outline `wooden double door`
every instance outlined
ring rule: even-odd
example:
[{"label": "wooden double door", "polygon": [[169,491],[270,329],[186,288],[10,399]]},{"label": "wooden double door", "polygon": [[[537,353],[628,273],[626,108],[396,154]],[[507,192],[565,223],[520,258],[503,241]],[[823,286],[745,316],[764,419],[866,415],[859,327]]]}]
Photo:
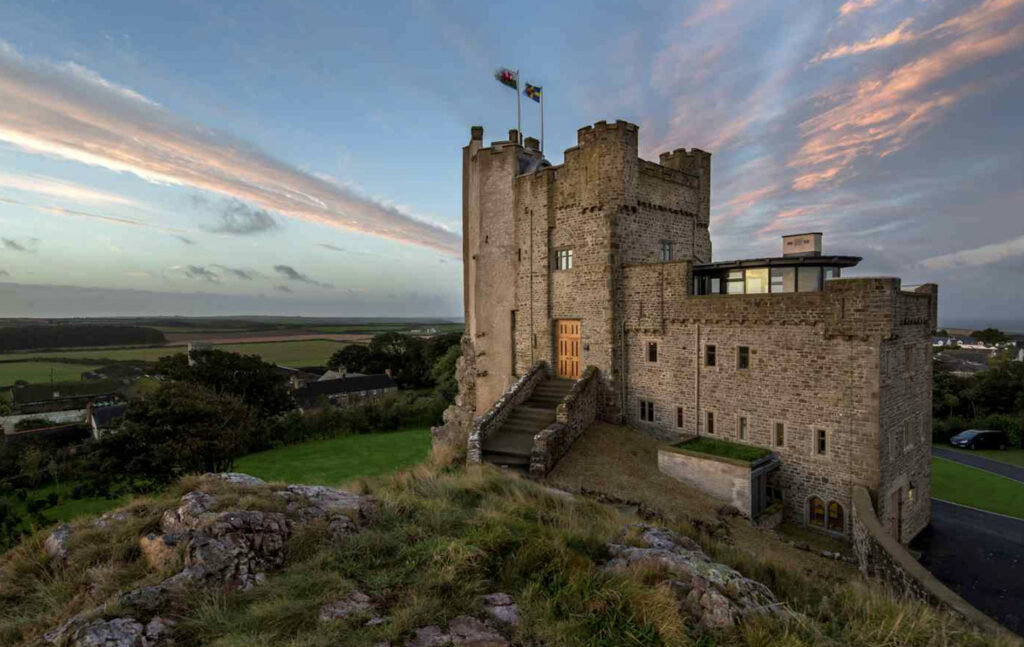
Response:
[{"label": "wooden double door", "polygon": [[556,320],[556,347],[557,351],[556,376],[560,378],[577,379],[581,376],[580,364],[581,324],[579,320]]}]

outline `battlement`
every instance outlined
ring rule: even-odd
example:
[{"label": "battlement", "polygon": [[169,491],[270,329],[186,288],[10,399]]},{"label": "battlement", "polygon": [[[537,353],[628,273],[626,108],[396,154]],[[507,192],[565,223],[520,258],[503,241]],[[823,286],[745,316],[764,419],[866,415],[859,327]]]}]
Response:
[{"label": "battlement", "polygon": [[630,123],[623,120],[617,120],[613,124],[603,120],[597,122],[592,126],[588,126],[578,129],[578,145],[585,145],[586,143],[594,141],[603,135],[615,133],[631,134],[635,141],[639,128],[636,124]]},{"label": "battlement", "polygon": [[663,166],[695,174],[699,173],[701,169],[710,165],[711,153],[702,150],[697,148],[693,148],[688,151],[684,148],[680,148],[673,151],[661,153],[659,157],[659,163]]}]

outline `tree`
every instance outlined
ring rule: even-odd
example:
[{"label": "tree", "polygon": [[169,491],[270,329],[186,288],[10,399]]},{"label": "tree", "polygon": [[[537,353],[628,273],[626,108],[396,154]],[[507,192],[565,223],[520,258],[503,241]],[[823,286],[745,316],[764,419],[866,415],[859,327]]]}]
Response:
[{"label": "tree", "polygon": [[449,348],[447,352],[434,363],[431,370],[431,376],[435,385],[435,391],[448,403],[453,402],[458,392],[458,383],[455,375],[457,362],[461,354],[460,346],[456,345]]},{"label": "tree", "polygon": [[366,368],[370,355],[369,348],[363,345],[351,344],[340,349],[331,355],[326,364],[328,368],[336,371],[343,367],[349,372],[366,372]]},{"label": "tree", "polygon": [[204,387],[217,393],[233,395],[265,417],[271,417],[294,408],[294,403],[288,390],[286,378],[277,372],[274,365],[263,361],[256,355],[243,355],[214,349],[193,351],[192,355],[194,362],[190,367],[186,354],[179,354],[161,358],[157,363],[156,372],[170,379]]},{"label": "tree", "polygon": [[124,476],[167,482],[184,473],[229,471],[236,457],[243,453],[254,429],[253,411],[234,395],[217,392],[195,383],[183,382],[166,382],[155,393],[144,399],[132,401],[127,408],[124,420],[117,430],[102,437],[98,446],[103,471]]},{"label": "tree", "polygon": [[376,335],[369,344],[370,359],[369,364],[372,372],[380,373],[390,369],[395,380],[404,388],[419,387],[429,384],[428,367],[425,363],[422,351],[424,343],[419,338],[395,332]]},{"label": "tree", "polygon": [[980,331],[975,331],[971,333],[971,337],[986,344],[992,345],[1010,340],[1010,337],[1005,333],[997,329],[990,327]]}]

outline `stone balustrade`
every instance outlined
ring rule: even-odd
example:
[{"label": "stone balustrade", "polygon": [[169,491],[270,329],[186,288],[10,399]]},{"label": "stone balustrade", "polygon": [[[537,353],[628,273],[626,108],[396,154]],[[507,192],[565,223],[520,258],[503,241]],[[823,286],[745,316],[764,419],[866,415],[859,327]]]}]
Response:
[{"label": "stone balustrade", "polygon": [[531,475],[537,477],[547,474],[568,451],[571,446],[594,421],[598,415],[600,399],[600,384],[597,367],[589,366],[556,410],[556,421],[535,436],[530,468]]},{"label": "stone balustrade", "polygon": [[513,384],[504,393],[484,415],[475,420],[468,441],[467,462],[472,463],[480,463],[482,459],[482,443],[490,434],[499,429],[515,407],[530,399],[537,384],[549,377],[549,369],[546,362],[541,361],[536,364]]}]

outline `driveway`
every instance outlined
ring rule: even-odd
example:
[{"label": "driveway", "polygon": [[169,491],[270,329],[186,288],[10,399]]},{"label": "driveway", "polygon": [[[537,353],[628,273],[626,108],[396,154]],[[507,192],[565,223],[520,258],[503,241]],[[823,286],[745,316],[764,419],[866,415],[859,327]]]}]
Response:
[{"label": "driveway", "polygon": [[1024,634],[1024,521],[939,500],[932,499],[932,523],[915,538],[909,547],[922,553],[920,563],[946,585],[977,608],[1019,635]]},{"label": "driveway", "polygon": [[949,460],[965,465],[989,471],[1006,477],[1024,483],[1024,468],[979,456],[947,449],[939,448],[932,446],[932,456]]}]

